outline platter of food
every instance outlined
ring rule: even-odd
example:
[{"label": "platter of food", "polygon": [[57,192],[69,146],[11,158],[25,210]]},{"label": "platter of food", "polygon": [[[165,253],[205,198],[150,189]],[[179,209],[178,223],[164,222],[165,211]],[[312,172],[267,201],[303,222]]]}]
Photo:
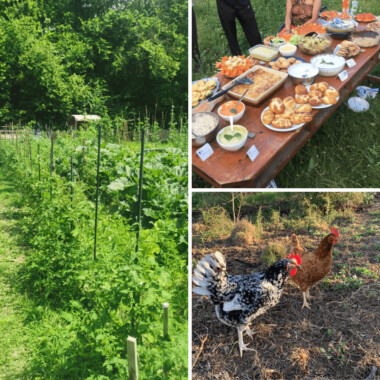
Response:
[{"label": "platter of food", "polygon": [[286,40],[283,38],[282,38],[275,36],[269,36],[264,39],[264,43],[265,45],[273,48],[277,48],[277,49],[281,46],[285,45],[286,44]]},{"label": "platter of food", "polygon": [[312,113],[311,115],[312,107],[309,105],[298,105],[293,97],[289,96],[283,99],[276,97],[271,100],[269,106],[264,109],[261,115],[261,122],[269,129],[278,132],[288,132],[296,130],[300,128],[312,120]]},{"label": "platter of food", "polygon": [[355,16],[355,19],[356,21],[366,23],[371,22],[376,20],[376,17],[371,13],[363,13]]},{"label": "platter of food", "polygon": [[193,108],[209,97],[217,93],[219,89],[219,80],[216,78],[206,78],[199,80],[192,82],[192,106]]},{"label": "platter of food", "polygon": [[328,50],[331,44],[332,43],[331,38],[326,35],[315,34],[317,35],[307,36],[306,36],[299,42],[298,47],[304,54],[311,55],[315,55],[320,54]]},{"label": "platter of food", "polygon": [[292,57],[288,58],[280,57],[269,62],[269,66],[274,70],[280,71],[287,72],[288,68],[293,65],[296,64],[303,63],[307,62],[305,60],[299,57]]},{"label": "platter of food", "polygon": [[240,98],[243,93],[248,89],[248,91],[244,97],[244,102],[255,106],[259,104],[276,91],[284,84],[289,74],[265,67],[256,65],[234,80],[222,87],[223,91],[237,80],[247,77],[255,82],[252,84],[239,84],[229,91],[228,95],[236,99]]},{"label": "platter of food", "polygon": [[255,61],[250,57],[246,57],[243,55],[241,56],[227,56],[223,57],[221,61],[216,63],[216,68],[220,70],[221,75],[223,75],[229,78],[235,78],[242,74],[248,70],[254,65]]},{"label": "platter of food", "polygon": [[334,19],[335,18],[339,18],[344,20],[347,19],[351,19],[351,16],[346,12],[338,12],[334,10],[330,11],[325,11],[321,13],[320,12],[320,17],[325,20],[330,21]]},{"label": "platter of food", "polygon": [[305,86],[301,85],[297,85],[295,89],[295,99],[298,104],[308,104],[314,109],[322,109],[330,107],[335,104],[339,101],[339,93],[333,86],[329,86],[327,82],[319,82],[311,85]]},{"label": "platter of food", "polygon": [[340,56],[346,58],[352,58],[357,56],[360,52],[360,47],[356,44],[354,42],[345,40],[345,41],[342,42],[339,51],[335,54],[338,56]]}]

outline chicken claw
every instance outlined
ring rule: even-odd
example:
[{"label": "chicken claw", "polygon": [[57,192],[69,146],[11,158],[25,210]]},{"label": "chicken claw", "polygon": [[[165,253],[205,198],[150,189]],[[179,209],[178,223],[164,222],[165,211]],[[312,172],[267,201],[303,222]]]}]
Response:
[{"label": "chicken claw", "polygon": [[245,331],[246,335],[248,335],[252,340],[253,336],[254,334],[255,336],[256,332],[254,332],[254,329],[250,329],[248,326]]},{"label": "chicken claw", "polygon": [[309,308],[310,309],[311,309],[307,301],[306,296],[306,292],[301,293],[303,294],[303,302],[302,309],[305,307]]},{"label": "chicken claw", "polygon": [[242,358],[243,351],[245,350],[252,351],[256,351],[253,349],[248,347],[249,344],[244,344],[243,339],[243,329],[239,327],[238,326],[238,331],[239,345],[239,349],[240,355]]}]

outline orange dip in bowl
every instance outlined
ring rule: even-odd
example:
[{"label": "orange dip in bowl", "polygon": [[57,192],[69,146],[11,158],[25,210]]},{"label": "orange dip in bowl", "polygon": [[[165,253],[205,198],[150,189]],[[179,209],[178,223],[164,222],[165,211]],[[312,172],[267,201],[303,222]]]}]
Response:
[{"label": "orange dip in bowl", "polygon": [[[243,111],[244,107],[245,106],[241,103],[239,104],[237,108],[236,107],[237,101],[228,101],[221,106],[219,112],[224,116],[235,116]],[[229,110],[233,108],[236,108],[237,112],[235,113],[233,113]]]}]

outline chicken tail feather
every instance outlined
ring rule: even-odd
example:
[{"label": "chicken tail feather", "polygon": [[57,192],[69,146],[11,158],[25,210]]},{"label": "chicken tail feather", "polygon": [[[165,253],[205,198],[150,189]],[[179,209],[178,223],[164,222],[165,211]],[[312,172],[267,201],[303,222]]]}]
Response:
[{"label": "chicken tail feather", "polygon": [[193,288],[193,292],[197,294],[202,295],[211,296],[211,298],[218,298],[217,293],[222,292],[226,283],[227,276],[226,271],[226,264],[224,256],[220,252],[216,252],[211,254],[206,255],[203,259],[199,261],[193,275],[193,283],[198,287]]}]

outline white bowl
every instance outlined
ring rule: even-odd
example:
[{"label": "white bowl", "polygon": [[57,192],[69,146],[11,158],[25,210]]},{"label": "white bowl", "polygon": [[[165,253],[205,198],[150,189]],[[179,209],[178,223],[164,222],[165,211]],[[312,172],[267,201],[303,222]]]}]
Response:
[{"label": "white bowl", "polygon": [[242,128],[246,131],[246,134],[244,139],[238,143],[232,145],[228,145],[224,144],[219,141],[219,136],[226,128],[230,129],[230,126],[228,126],[219,131],[216,138],[217,143],[224,149],[228,151],[237,151],[242,148],[245,144],[247,140],[248,134],[248,132],[246,128],[240,125],[236,125]]},{"label": "white bowl", "polygon": [[[243,110],[239,113],[235,115],[233,115],[233,122],[234,124],[240,120],[243,116],[245,112],[246,108],[244,103],[242,101],[241,103],[243,106]],[[224,120],[228,122],[230,122],[230,118],[229,116],[225,116],[221,114],[221,110],[222,104],[218,109],[218,115]],[[235,101],[232,100],[228,102],[234,102],[236,105],[237,101],[237,100]],[[226,103],[228,103],[227,101]]]},{"label": "white bowl", "polygon": [[[335,76],[341,72],[344,67],[346,62],[344,58],[339,56],[334,56],[330,54],[323,54],[325,55],[320,55],[313,57],[310,61],[310,63],[319,69],[319,75],[329,77]],[[323,60],[326,62],[332,62],[334,65],[325,64],[321,62]]]},{"label": "white bowl", "polygon": [[[287,44],[280,47],[279,50],[282,56],[286,57],[290,57],[296,54],[297,46],[291,44]],[[289,49],[289,50],[290,51],[286,51],[286,49]],[[290,48],[291,48],[292,48],[291,51]]]}]

